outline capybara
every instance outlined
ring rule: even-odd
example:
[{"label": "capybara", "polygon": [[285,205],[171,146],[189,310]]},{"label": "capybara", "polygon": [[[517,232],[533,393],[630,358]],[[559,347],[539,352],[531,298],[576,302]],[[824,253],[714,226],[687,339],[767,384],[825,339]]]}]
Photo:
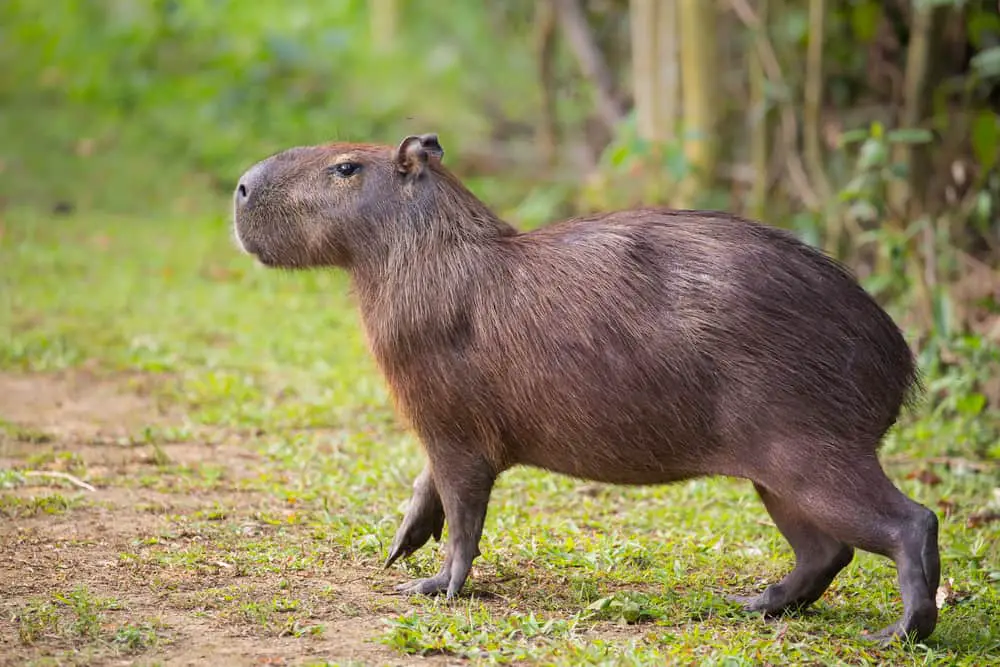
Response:
[{"label": "capybara", "polygon": [[449,529],[443,566],[436,575],[398,586],[403,592],[453,596],[463,587],[478,550],[491,490],[498,475],[518,463],[606,484],[659,484],[714,474],[750,479],[770,515],[795,552],[795,568],[754,598],[738,598],[747,608],[771,615],[807,606],[819,598],[859,548],[892,558],[897,566],[903,617],[877,635],[886,642],[906,635],[924,639],[936,627],[939,560],[936,514],[902,494],[885,475],[876,455],[880,441],[921,385],[912,353],[894,322],[843,266],[782,230],[724,213],[646,208],[579,217],[522,233],[498,217],[441,164],[443,152],[436,135],[406,136],[398,146],[346,143],[290,148],[252,166],[240,179],[234,195],[234,233],[241,248],[266,266],[293,269],[336,266],[349,271],[371,349],[400,411],[420,438],[427,457],[385,566]]}]

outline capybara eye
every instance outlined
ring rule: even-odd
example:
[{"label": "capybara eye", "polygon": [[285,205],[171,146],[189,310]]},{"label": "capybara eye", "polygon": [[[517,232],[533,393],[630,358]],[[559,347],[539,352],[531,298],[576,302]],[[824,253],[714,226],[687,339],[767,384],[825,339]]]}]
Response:
[{"label": "capybara eye", "polygon": [[342,177],[346,178],[351,176],[358,172],[361,168],[360,164],[353,162],[343,162],[332,166],[329,170],[330,172]]}]

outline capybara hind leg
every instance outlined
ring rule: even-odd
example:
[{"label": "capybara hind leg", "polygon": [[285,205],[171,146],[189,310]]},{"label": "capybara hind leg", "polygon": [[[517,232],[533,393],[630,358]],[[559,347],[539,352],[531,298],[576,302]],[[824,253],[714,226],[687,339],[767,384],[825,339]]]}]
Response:
[{"label": "capybara hind leg", "polygon": [[386,569],[399,558],[405,558],[424,545],[432,536],[439,541],[441,537],[445,516],[441,499],[435,486],[430,464],[428,462],[413,483],[413,493],[410,499],[402,522],[396,533],[385,564]]},{"label": "capybara hind leg", "polygon": [[938,520],[934,512],[906,498],[909,512],[900,520],[901,534],[898,539],[897,551],[894,559],[897,565],[897,574],[904,605],[903,617],[896,623],[878,632],[876,638],[883,643],[890,643],[898,638],[909,637],[919,641],[930,635],[936,626],[938,616],[936,593],[940,580],[940,567],[938,537]]},{"label": "capybara hind leg", "polygon": [[439,464],[434,467],[433,478],[442,502],[448,526],[448,535],[445,560],[441,569],[436,575],[397,586],[397,590],[406,593],[433,594],[445,592],[450,600],[459,592],[468,577],[473,561],[479,554],[479,545],[495,474],[484,460],[467,454],[464,460],[451,450],[446,465]]},{"label": "capybara hind leg", "polygon": [[780,581],[769,586],[759,595],[751,597],[731,596],[733,600],[743,603],[748,611],[760,611],[768,615],[778,615],[785,612],[804,609],[821,597],[838,573],[852,561],[854,550],[823,532],[789,501],[779,497],[755,482],[754,486],[775,524],[792,547],[796,560],[794,568]]},{"label": "capybara hind leg", "polygon": [[940,576],[937,517],[933,512],[908,498],[887,478],[875,456],[854,462],[844,472],[821,474],[798,487],[792,500],[822,530],[842,542],[861,549],[889,557],[895,561],[903,605],[903,615],[897,622],[877,634],[878,639],[885,643],[907,636],[920,640],[930,635],[936,626],[938,613],[935,598]]}]

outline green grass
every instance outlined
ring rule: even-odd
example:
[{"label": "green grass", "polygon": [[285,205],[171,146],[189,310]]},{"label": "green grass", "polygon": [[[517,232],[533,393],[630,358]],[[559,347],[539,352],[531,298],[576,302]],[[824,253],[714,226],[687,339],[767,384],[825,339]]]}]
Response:
[{"label": "green grass", "polygon": [[[141,426],[117,445],[144,450],[148,465],[136,474],[105,473],[101,484],[206,500],[194,509],[160,507],[160,500],[128,509],[169,519],[171,530],[137,536],[119,555],[118,567],[129,568],[188,616],[237,625],[258,636],[320,640],[330,623],[353,620],[395,655],[447,653],[480,663],[581,664],[981,664],[1000,653],[1000,522],[969,522],[975,514],[999,503],[1000,474],[984,457],[996,451],[996,415],[974,400],[944,412],[920,412],[893,434],[885,456],[915,458],[888,467],[901,489],[940,515],[944,576],[956,593],[927,643],[879,650],[861,640],[860,633],[887,625],[901,613],[894,568],[887,559],[861,553],[809,613],[771,621],[739,613],[723,595],[757,590],[790,567],[791,553],[746,482],[713,478],[657,488],[609,488],[522,468],[503,476],[493,496],[479,559],[463,597],[451,605],[439,599],[384,598],[392,583],[435,572],[442,553],[434,542],[388,572],[379,569],[422,461],[415,438],[397,426],[386,389],[366,349],[344,275],[334,272],[288,273],[261,270],[234,249],[224,212],[198,217],[51,216],[18,209],[4,216],[0,246],[0,370],[37,373],[84,367],[105,375],[140,371],[152,378],[142,389],[184,423]],[[67,594],[31,605],[22,617],[21,640],[28,645],[53,632],[104,641],[134,652],[157,646],[156,627],[140,620],[107,631],[94,623],[106,609]],[[37,457],[18,466],[88,472],[85,462],[49,453],[49,437],[19,424],[14,415],[2,415],[5,437],[38,447]],[[175,461],[175,443],[209,443],[214,437],[257,456],[240,477],[223,460]],[[31,501],[5,494],[0,509],[11,520],[66,511],[77,502],[56,494]],[[345,572],[370,583],[361,597],[341,599],[319,587],[328,577]],[[224,572],[247,578],[247,587],[190,589],[177,583]],[[925,463],[921,459],[961,455],[981,462],[974,468]],[[243,494],[257,505],[235,507],[217,499],[221,493]],[[0,471],[0,488],[22,484],[16,470]],[[931,468],[941,481],[933,485],[909,473]],[[968,395],[961,368],[945,378]]]},{"label": "green grass", "polygon": [[113,644],[120,652],[129,653],[145,650],[160,640],[157,634],[158,623],[126,624],[116,626],[108,619],[107,612],[120,610],[124,607],[118,600],[97,595],[81,584],[70,590],[56,592],[47,599],[32,599],[17,612],[19,638],[22,643],[30,645],[48,638],[56,637],[82,640],[86,643],[101,642]]}]

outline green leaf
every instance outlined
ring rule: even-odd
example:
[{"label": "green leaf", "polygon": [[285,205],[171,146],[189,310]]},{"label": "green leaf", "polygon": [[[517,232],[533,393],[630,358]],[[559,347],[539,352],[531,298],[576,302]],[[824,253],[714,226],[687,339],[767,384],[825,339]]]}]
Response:
[{"label": "green leaf", "polygon": [[890,179],[906,180],[910,172],[909,165],[904,162],[896,162],[888,166],[888,172]]},{"label": "green leaf", "polygon": [[611,604],[613,597],[604,597],[599,599],[588,605],[587,609],[593,611],[603,611],[607,609]]},{"label": "green leaf", "polygon": [[610,164],[614,167],[620,167],[630,155],[629,147],[625,145],[618,145],[610,153],[609,158]]},{"label": "green leaf", "polygon": [[889,275],[879,273],[881,274],[873,274],[864,281],[864,286],[866,290],[877,296],[890,287],[893,281],[893,277]]},{"label": "green leaf", "polygon": [[1000,46],[995,46],[984,50],[975,55],[970,61],[971,66],[981,78],[987,79],[991,79],[1000,77]]},{"label": "green leaf", "polygon": [[862,195],[868,182],[868,177],[864,174],[858,174],[851,179],[842,189],[839,196],[842,201],[846,201]]},{"label": "green leaf", "polygon": [[874,138],[870,138],[862,145],[858,161],[858,167],[863,170],[867,170],[884,165],[887,156],[887,152],[883,143]]},{"label": "green leaf", "polygon": [[986,222],[990,221],[993,208],[993,203],[989,192],[983,191],[977,194],[974,211],[975,216],[979,221]]},{"label": "green leaf", "polygon": [[939,285],[932,296],[932,313],[934,325],[937,334],[946,338],[950,335],[950,300],[947,292]]},{"label": "green leaf", "polygon": [[1000,35],[1000,16],[994,13],[980,10],[971,12],[967,25],[968,32],[971,42],[977,49],[981,49],[988,44],[985,39],[992,33]]},{"label": "green leaf", "polygon": [[933,139],[933,134],[928,130],[920,128],[900,128],[890,131],[886,136],[886,140],[891,143],[919,144],[924,143],[930,143]]},{"label": "green leaf", "polygon": [[980,393],[970,393],[959,398],[956,403],[956,409],[962,414],[968,416],[976,416],[980,414],[985,407],[986,403],[986,397]]},{"label": "green leaf", "polygon": [[808,34],[809,22],[807,12],[802,9],[797,10],[790,6],[779,17],[775,17],[774,31],[781,40],[790,43],[799,43],[803,42]]},{"label": "green leaf", "polygon": [[840,135],[839,142],[841,147],[862,141],[869,137],[869,130],[859,128],[844,132]]},{"label": "green leaf", "polygon": [[860,42],[870,42],[874,39],[882,13],[882,8],[880,3],[869,1],[854,5],[851,12],[851,24],[854,35]]},{"label": "green leaf", "polygon": [[989,111],[982,111],[976,115],[973,121],[971,131],[971,140],[973,151],[977,160],[984,171],[990,170],[997,162],[1000,138],[1000,132],[995,114]]},{"label": "green leaf", "polygon": [[878,219],[878,209],[869,201],[861,199],[854,202],[849,208],[850,214],[854,219],[867,223],[872,223]]}]

